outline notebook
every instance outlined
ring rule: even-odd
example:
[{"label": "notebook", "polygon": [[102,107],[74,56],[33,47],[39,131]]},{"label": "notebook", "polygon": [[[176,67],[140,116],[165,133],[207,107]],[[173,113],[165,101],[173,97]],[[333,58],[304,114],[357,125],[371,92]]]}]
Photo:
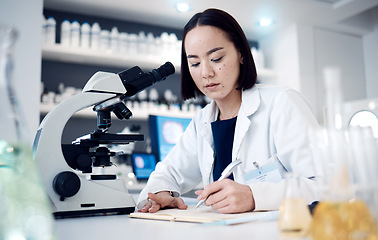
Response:
[{"label": "notebook", "polygon": [[201,223],[208,223],[216,221],[223,220],[238,218],[242,217],[263,215],[266,212],[260,212],[258,211],[254,212],[250,212],[235,214],[224,214],[220,213],[208,206],[203,205],[195,209],[195,205],[189,205],[188,209],[184,210],[176,209],[164,209],[159,211],[155,213],[145,213],[135,212],[128,215],[133,218],[170,221],[184,222]]}]

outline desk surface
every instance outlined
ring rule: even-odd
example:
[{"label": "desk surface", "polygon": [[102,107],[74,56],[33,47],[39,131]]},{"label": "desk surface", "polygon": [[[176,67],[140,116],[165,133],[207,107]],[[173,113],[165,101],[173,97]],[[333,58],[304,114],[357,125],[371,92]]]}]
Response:
[{"label": "desk surface", "polygon": [[[204,226],[200,224],[192,223],[175,222],[135,219],[131,218],[127,215],[110,215],[108,216],[103,216],[76,218],[60,219],[56,220],[56,231],[58,240],[80,240],[89,239],[93,240],[102,239],[106,240],[127,239],[142,239],[165,240],[174,238],[196,240],[210,240],[214,239],[218,240],[227,239],[227,240],[234,239],[275,240],[280,239],[277,223],[277,221],[265,222],[253,222],[230,226]],[[184,199],[187,204],[193,204],[197,201],[189,199]]]}]

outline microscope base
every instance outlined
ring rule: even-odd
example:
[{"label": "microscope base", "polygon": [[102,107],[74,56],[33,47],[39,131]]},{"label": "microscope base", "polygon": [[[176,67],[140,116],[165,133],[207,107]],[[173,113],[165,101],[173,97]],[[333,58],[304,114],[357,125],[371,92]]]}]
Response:
[{"label": "microscope base", "polygon": [[58,219],[68,218],[85,217],[95,216],[110,215],[118,215],[129,214],[135,211],[135,207],[127,207],[123,208],[119,208],[101,209],[86,210],[70,211],[65,211],[55,212],[53,213],[55,218]]}]

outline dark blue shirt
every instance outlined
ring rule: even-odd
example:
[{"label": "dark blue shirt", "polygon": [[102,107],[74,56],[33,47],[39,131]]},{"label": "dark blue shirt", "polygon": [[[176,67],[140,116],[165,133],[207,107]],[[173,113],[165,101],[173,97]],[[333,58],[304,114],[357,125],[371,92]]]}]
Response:
[{"label": "dark blue shirt", "polygon": [[[224,120],[219,120],[211,123],[215,152],[213,173],[213,177],[214,181],[218,180],[222,172],[228,165],[232,160],[232,152],[234,135],[237,117],[233,117],[235,118]],[[233,175],[231,174],[229,178],[233,180]]]}]

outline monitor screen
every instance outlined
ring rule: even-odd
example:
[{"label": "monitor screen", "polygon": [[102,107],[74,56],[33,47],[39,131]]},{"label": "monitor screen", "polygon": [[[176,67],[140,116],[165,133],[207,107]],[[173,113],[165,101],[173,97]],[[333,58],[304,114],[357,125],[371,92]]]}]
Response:
[{"label": "monitor screen", "polygon": [[132,160],[133,170],[137,180],[144,180],[148,179],[150,175],[155,169],[157,161],[155,156],[154,154],[142,153],[133,153],[132,156]]},{"label": "monitor screen", "polygon": [[190,124],[191,119],[185,118],[172,117],[149,115],[149,124],[151,143],[151,148],[153,153],[157,156],[159,161],[162,161],[178,141],[181,137],[186,128]]}]

